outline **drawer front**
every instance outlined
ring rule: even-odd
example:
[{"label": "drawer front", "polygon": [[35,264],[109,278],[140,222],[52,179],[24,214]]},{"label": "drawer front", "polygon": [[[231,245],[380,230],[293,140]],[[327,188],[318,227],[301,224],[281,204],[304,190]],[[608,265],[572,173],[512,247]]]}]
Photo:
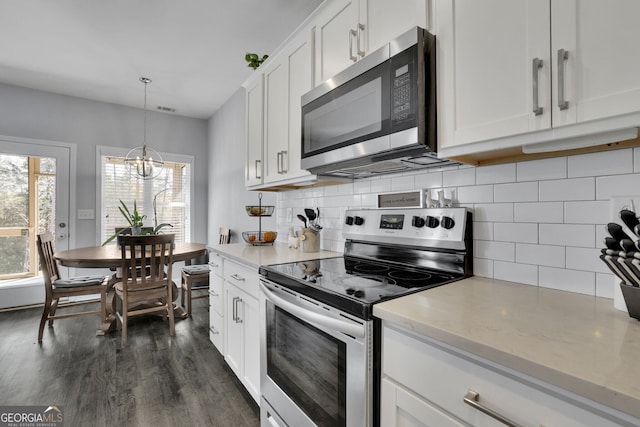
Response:
[{"label": "drawer front", "polygon": [[465,396],[471,389],[479,394],[479,402],[507,418],[521,425],[577,427],[588,425],[612,427],[618,425],[593,413],[483,366],[437,347],[403,331],[385,326],[383,330],[383,374],[399,383],[458,418],[477,427],[502,425],[494,419],[462,401]]},{"label": "drawer front", "polygon": [[224,283],[223,278],[215,275],[210,275],[210,285],[209,289],[210,307],[217,312],[220,316],[224,316],[224,305],[223,301],[224,289]]},{"label": "drawer front", "polygon": [[223,277],[223,262],[222,258],[219,254],[215,252],[211,252],[209,258],[209,265],[212,275],[216,275],[220,277]]},{"label": "drawer front", "polygon": [[218,350],[222,354],[224,354],[224,326],[223,317],[214,310],[210,310],[210,315],[209,336],[210,340]]},{"label": "drawer front", "polygon": [[235,262],[225,259],[224,264],[224,280],[236,286],[255,298],[259,298],[259,276],[257,270]]}]

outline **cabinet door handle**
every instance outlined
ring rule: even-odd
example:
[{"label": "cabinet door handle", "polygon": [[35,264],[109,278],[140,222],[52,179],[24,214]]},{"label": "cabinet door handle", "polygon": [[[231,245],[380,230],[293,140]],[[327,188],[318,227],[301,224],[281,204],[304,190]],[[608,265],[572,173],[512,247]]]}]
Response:
[{"label": "cabinet door handle", "polygon": [[484,413],[504,424],[510,427],[520,427],[520,425],[512,421],[506,417],[487,407],[479,403],[480,398],[479,393],[469,389],[467,393],[463,398],[463,402]]},{"label": "cabinet door handle", "polygon": [[532,83],[533,107],[532,112],[537,116],[543,114],[543,108],[539,106],[539,89],[538,85],[539,81],[539,71],[543,66],[543,60],[539,58],[534,58],[532,62]]},{"label": "cabinet door handle", "polygon": [[283,173],[281,171],[281,165],[282,153],[281,151],[277,153],[277,173],[279,174]]},{"label": "cabinet door handle", "polygon": [[361,58],[365,56],[365,51],[361,47],[361,33],[364,31],[365,27],[362,23],[358,23],[357,28],[356,43],[357,41],[357,53]]},{"label": "cabinet door handle", "polygon": [[209,290],[209,295],[214,297],[218,297],[220,295],[218,294],[212,290]]},{"label": "cabinet door handle", "polygon": [[350,29],[349,32],[349,58],[354,62],[356,62],[358,58],[356,58],[358,57],[353,55],[353,37],[356,36],[357,38],[357,34],[356,30]]},{"label": "cabinet door handle", "polygon": [[219,268],[219,265],[213,262],[209,262],[209,265],[215,268]]},{"label": "cabinet door handle", "polygon": [[560,110],[568,109],[568,102],[565,98],[564,90],[565,78],[565,69],[564,65],[569,56],[569,52],[564,49],[559,49],[557,52],[558,83],[558,106]]},{"label": "cabinet door handle", "polygon": [[218,332],[212,325],[209,329],[210,329],[211,333],[215,335],[215,334],[219,334],[219,330]]},{"label": "cabinet door handle", "polygon": [[243,322],[241,318],[239,316],[238,311],[239,302],[240,304],[243,300],[239,297],[235,297],[235,303],[234,301],[235,307],[235,311],[236,315],[234,320],[235,320],[236,323],[241,323]]},{"label": "cabinet door handle", "polygon": [[237,309],[236,300],[239,298],[237,297],[233,297],[232,302],[232,320],[237,323]]},{"label": "cabinet door handle", "polygon": [[230,276],[230,277],[238,281],[245,281],[245,278],[235,273]]},{"label": "cabinet door handle", "polygon": [[261,160],[257,159],[256,161],[255,159],[255,166],[254,164],[255,170],[255,175],[256,179],[261,179],[261,175],[259,165],[261,164]]},{"label": "cabinet door handle", "polygon": [[285,150],[284,149],[281,153],[281,173],[284,174],[288,172],[288,168],[285,168],[284,156],[288,154],[289,153]]}]

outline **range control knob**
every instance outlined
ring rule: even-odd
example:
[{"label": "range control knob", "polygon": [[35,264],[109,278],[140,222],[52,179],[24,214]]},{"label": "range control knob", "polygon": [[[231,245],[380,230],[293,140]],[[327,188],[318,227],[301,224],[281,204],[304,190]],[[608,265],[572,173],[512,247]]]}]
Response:
[{"label": "range control knob", "polygon": [[441,226],[446,229],[451,229],[455,226],[455,222],[451,217],[443,216],[441,220]]},{"label": "range control knob", "polygon": [[355,225],[359,226],[363,225],[364,221],[364,218],[357,216],[356,215],[354,219]]},{"label": "range control knob", "polygon": [[427,216],[426,219],[426,223],[427,227],[431,228],[435,228],[439,226],[440,222],[438,218],[431,216]]},{"label": "range control knob", "polygon": [[347,216],[345,220],[345,224],[349,225],[353,225],[354,219],[352,216]]},{"label": "range control knob", "polygon": [[413,216],[412,221],[412,226],[417,227],[419,228],[424,226],[425,224],[425,219],[421,217],[417,216]]}]

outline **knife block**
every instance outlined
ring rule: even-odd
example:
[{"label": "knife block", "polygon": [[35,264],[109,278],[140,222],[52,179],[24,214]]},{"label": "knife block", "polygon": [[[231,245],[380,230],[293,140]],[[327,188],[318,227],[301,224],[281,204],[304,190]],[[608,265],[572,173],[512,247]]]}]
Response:
[{"label": "knife block", "polygon": [[620,286],[627,308],[630,317],[632,317],[640,321],[640,287],[631,286],[621,282]]}]

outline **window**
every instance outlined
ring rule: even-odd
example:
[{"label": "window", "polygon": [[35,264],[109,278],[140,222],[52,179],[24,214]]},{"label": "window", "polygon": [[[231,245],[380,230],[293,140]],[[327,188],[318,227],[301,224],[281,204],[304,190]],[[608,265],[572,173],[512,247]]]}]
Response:
[{"label": "window", "polygon": [[0,201],[2,199],[0,215],[0,279],[7,279],[37,276],[39,268],[36,241],[37,234],[46,231],[55,232],[55,212],[56,158],[21,155],[0,154],[0,180],[3,184],[0,188]]},{"label": "window", "polygon": [[162,173],[153,180],[142,180],[132,176],[127,171],[123,162],[127,151],[106,147],[98,147],[101,176],[101,189],[100,193],[101,211],[100,239],[102,243],[114,233],[116,228],[129,226],[119,210],[121,199],[131,211],[135,202],[140,215],[145,215],[144,225],[150,227],[165,223],[171,224],[173,228],[164,228],[163,232],[174,233],[176,242],[189,242],[191,238],[191,201],[192,195],[191,182],[193,158],[189,156],[183,156],[162,154],[165,162]]}]

